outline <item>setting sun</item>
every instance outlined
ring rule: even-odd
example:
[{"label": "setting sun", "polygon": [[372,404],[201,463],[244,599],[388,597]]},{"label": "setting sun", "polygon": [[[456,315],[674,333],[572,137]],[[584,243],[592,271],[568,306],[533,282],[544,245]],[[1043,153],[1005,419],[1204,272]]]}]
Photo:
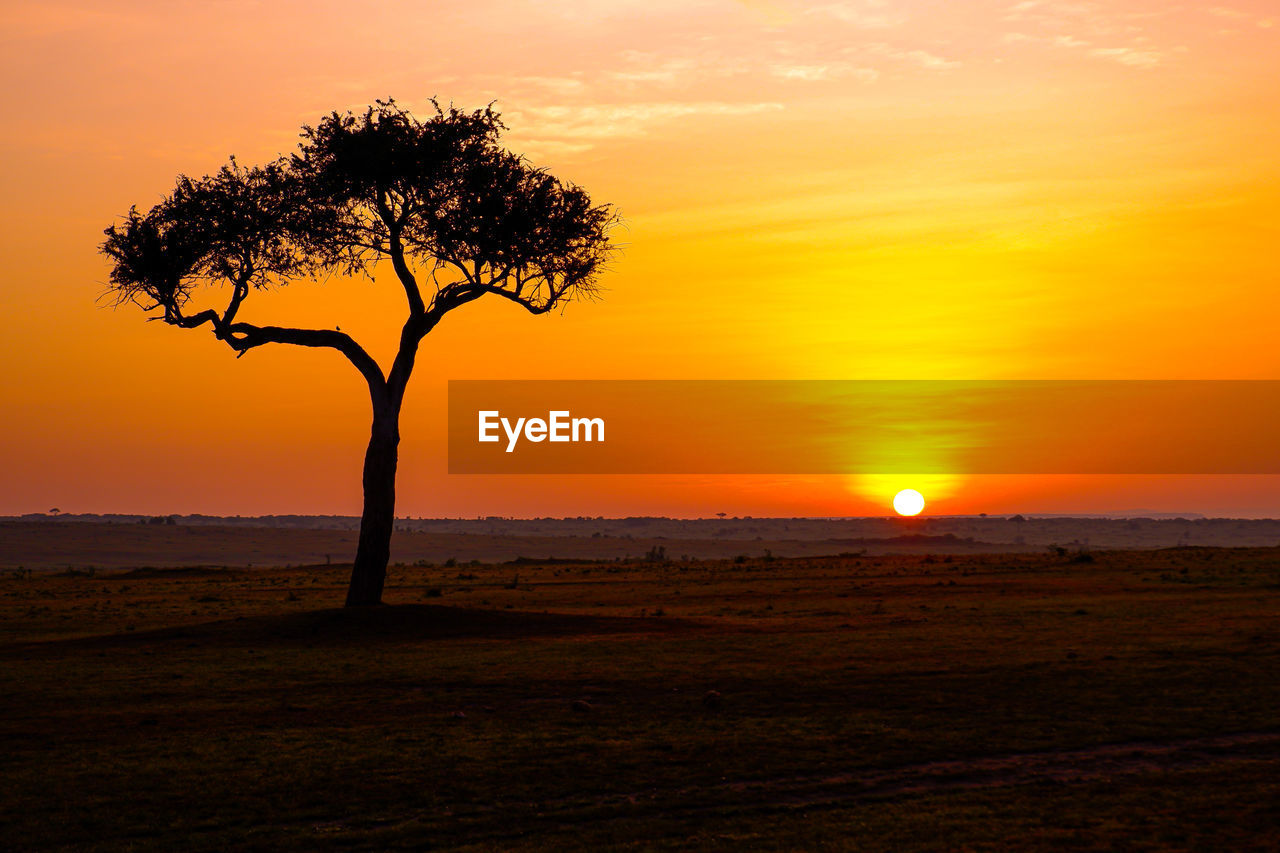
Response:
[{"label": "setting sun", "polygon": [[913,516],[919,514],[923,509],[925,505],[924,497],[920,492],[913,489],[905,489],[898,492],[893,499],[893,505],[896,512],[904,516]]}]

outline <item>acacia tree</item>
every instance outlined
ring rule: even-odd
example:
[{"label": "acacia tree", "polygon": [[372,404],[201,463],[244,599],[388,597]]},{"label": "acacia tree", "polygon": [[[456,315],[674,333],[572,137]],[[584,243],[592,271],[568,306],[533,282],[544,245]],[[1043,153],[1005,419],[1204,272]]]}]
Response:
[{"label": "acacia tree", "polygon": [[[314,127],[304,127],[298,153],[260,167],[245,168],[233,160],[212,176],[196,180],[181,176],[171,194],[144,214],[132,208],[124,221],[107,229],[102,251],[114,262],[109,287],[116,305],[136,304],[157,320],[185,329],[206,328],[239,355],[271,343],[336,349],[353,364],[367,383],[372,406],[372,428],[363,468],[363,509],[358,546],[346,602],[348,606],[380,604],[393,529],[400,410],[421,341],[448,312],[487,295],[510,300],[535,315],[597,292],[597,278],[613,250],[608,233],[616,218],[608,205],[594,205],[587,193],[534,167],[497,144],[503,126],[493,109],[470,112],[439,108],[425,121],[390,100],[377,102],[360,115],[332,113]],[[359,343],[342,331],[251,324],[240,317],[245,301],[260,289],[334,275],[377,275],[388,260],[408,306],[395,358],[386,372]],[[193,308],[196,291],[219,290],[226,296],[216,307]]]}]

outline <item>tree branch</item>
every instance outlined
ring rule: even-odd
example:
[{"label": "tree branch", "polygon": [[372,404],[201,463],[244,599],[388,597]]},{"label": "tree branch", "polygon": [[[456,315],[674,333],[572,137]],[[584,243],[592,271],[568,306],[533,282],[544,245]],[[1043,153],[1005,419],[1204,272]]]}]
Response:
[{"label": "tree branch", "polygon": [[385,392],[386,380],[378,364],[355,340],[345,333],[337,330],[322,330],[269,326],[259,326],[242,322],[227,324],[216,331],[216,335],[239,353],[269,343],[277,343],[319,348],[333,348],[344,354],[361,373],[375,393]]},{"label": "tree branch", "polygon": [[[387,383],[379,365],[355,340],[345,333],[335,330],[320,330],[270,326],[258,326],[243,322],[228,322],[213,309],[207,309],[187,318],[176,311],[170,316],[164,318],[165,322],[182,328],[193,329],[208,323],[212,325],[215,336],[226,343],[239,354],[268,343],[278,343],[317,348],[332,348],[342,353],[360,372],[365,379],[373,396],[379,399],[386,391]],[[228,316],[234,316],[234,304],[228,310]]]},{"label": "tree branch", "polygon": [[149,319],[161,319],[168,324],[188,329],[196,328],[207,322],[211,322],[215,328],[221,324],[221,318],[215,310],[207,309],[189,317],[184,317],[176,308],[167,310],[167,317],[153,317]]},{"label": "tree branch", "polygon": [[472,288],[458,289],[450,287],[439,292],[428,310],[421,314],[410,316],[402,328],[400,346],[387,378],[388,392],[394,406],[398,409],[414,367],[417,352],[420,342],[441,320],[449,311],[482,297],[486,291]]},{"label": "tree branch", "polygon": [[518,289],[513,291],[493,284],[470,284],[456,292],[466,297],[457,304],[463,304],[488,293],[495,294],[524,307],[529,313],[537,315],[546,313],[552,309],[569,289],[569,285],[564,285],[557,289],[549,282],[549,295],[545,302],[540,303],[522,293],[525,282],[522,281]]},{"label": "tree branch", "polygon": [[408,300],[411,317],[423,314],[426,309],[416,278],[408,266],[405,258],[404,247],[401,241],[399,227],[392,229],[390,233],[390,253],[394,269],[405,290]]}]

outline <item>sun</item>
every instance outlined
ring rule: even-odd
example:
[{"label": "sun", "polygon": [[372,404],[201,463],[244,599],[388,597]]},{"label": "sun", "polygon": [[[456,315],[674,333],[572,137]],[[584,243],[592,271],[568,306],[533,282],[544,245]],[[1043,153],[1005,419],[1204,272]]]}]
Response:
[{"label": "sun", "polygon": [[896,494],[893,500],[894,509],[899,514],[905,516],[913,516],[919,514],[925,506],[925,501],[923,496],[920,492],[913,489],[903,489]]}]

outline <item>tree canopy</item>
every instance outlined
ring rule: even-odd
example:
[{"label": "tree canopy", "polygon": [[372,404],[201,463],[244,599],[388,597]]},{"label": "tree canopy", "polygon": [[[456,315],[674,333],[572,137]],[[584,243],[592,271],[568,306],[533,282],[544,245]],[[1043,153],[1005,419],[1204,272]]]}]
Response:
[{"label": "tree canopy", "polygon": [[[585,190],[559,180],[497,144],[503,125],[492,108],[468,112],[433,104],[436,114],[422,121],[389,98],[358,114],[335,112],[303,130],[298,152],[262,166],[244,167],[233,159],[215,174],[198,179],[180,176],[172,193],[144,214],[132,208],[123,222],[108,228],[102,249],[114,262],[109,281],[117,302],[133,302],[167,323],[190,329],[208,324],[218,338],[240,353],[269,342],[332,347],[345,353],[369,379],[395,380],[400,358],[384,378],[361,347],[340,331],[292,329],[251,324],[238,318],[243,303],[256,289],[331,275],[368,273],[379,262],[389,260],[407,298],[408,313],[401,344],[417,343],[448,311],[491,293],[538,314],[597,291],[597,278],[614,249],[608,233],[616,218],[609,205],[594,205]],[[193,291],[205,285],[229,286],[226,308],[186,313]]]}]

